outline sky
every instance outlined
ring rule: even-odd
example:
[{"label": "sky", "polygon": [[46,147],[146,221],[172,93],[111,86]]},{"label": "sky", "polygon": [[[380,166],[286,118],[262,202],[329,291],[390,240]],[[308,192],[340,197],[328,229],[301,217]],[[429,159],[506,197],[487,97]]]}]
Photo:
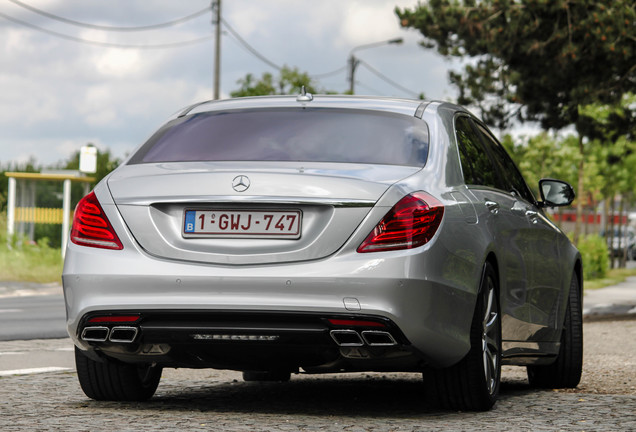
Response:
[{"label": "sky", "polygon": [[[190,104],[212,99],[214,76],[214,28],[210,0],[175,1],[171,0],[5,0],[0,2],[0,167],[7,167],[33,159],[41,166],[51,166],[67,160],[84,145],[92,143],[102,150],[109,149],[115,157],[123,158],[141,144],[173,113]],[[414,8],[418,0],[222,0],[222,18],[229,27],[222,25],[220,75],[221,97],[226,98],[241,86],[236,82],[250,73],[259,78],[265,71],[277,75],[276,66],[295,67],[315,78],[318,88],[339,92],[348,90],[347,60],[354,47],[401,37],[405,41],[400,45],[384,45],[354,51],[356,56],[366,63],[356,69],[356,93],[398,97],[414,97],[423,92],[427,99],[455,100],[457,91],[448,83],[448,69],[458,69],[460,65],[420,46],[421,35],[415,30],[402,29],[394,12],[396,6]],[[207,9],[200,16],[172,26],[142,31],[126,31],[122,29],[171,22]],[[175,47],[170,44],[204,40]],[[246,44],[259,55],[249,51]]]}]

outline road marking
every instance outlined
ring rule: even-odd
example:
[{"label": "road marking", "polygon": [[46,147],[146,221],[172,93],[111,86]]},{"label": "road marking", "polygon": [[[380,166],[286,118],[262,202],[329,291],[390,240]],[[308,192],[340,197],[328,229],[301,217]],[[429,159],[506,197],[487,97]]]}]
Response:
[{"label": "road marking", "polygon": [[25,375],[46,373],[55,372],[65,371],[69,371],[74,370],[70,368],[58,367],[45,367],[43,368],[22,369],[5,371],[0,371],[0,376]]},{"label": "road marking", "polygon": [[0,313],[17,313],[22,312],[25,310],[19,309],[0,309]]}]

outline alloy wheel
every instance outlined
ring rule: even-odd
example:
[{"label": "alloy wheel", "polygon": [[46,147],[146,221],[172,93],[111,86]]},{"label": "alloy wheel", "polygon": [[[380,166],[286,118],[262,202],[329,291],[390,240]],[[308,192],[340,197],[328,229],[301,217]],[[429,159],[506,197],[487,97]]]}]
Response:
[{"label": "alloy wheel", "polygon": [[495,392],[500,372],[499,364],[500,330],[500,319],[494,283],[492,279],[487,277],[486,292],[484,293],[485,303],[483,322],[482,345],[483,367],[487,387],[488,391],[491,395]]}]

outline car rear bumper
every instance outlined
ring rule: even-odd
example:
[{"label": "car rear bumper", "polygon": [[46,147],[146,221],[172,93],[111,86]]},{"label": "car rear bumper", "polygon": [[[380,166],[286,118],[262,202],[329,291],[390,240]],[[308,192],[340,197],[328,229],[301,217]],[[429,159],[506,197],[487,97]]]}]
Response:
[{"label": "car rear bumper", "polygon": [[[241,370],[255,367],[240,359],[252,356],[261,365],[269,358],[279,362],[291,358],[299,366],[317,368],[347,360],[348,368],[356,370],[407,370],[423,365],[448,366],[460,360],[469,349],[468,336],[476,293],[442,277],[443,263],[428,262],[424,265],[420,254],[352,254],[321,261],[280,266],[230,267],[159,261],[144,254],[127,257],[126,253],[97,250],[71,245],[68,249],[63,281],[66,302],[68,331],[75,344],[83,350],[95,350],[126,361],[151,361],[180,367],[218,367]],[[97,325],[97,341],[83,338],[88,318],[97,314],[134,313],[143,317],[138,325]],[[386,335],[362,332],[378,330],[374,328],[338,328],[325,323],[329,317],[356,319],[367,317],[387,323]],[[333,336],[332,330],[342,330],[342,339],[354,338],[363,342],[358,346],[342,347]],[[375,346],[366,339],[395,340],[390,346]],[[249,340],[249,336],[278,336],[275,342],[262,339]],[[247,340],[222,340],[232,336],[248,336]],[[160,344],[170,345],[170,354],[161,351]],[[121,342],[122,337],[134,334],[134,340]],[[216,358],[218,352],[225,352],[228,359]],[[136,329],[117,329],[113,338],[113,327],[132,327]],[[198,356],[204,361],[191,361]],[[144,350],[158,351],[152,355]]]},{"label": "car rear bumper", "polygon": [[123,325],[119,323],[95,323],[90,320],[106,317],[115,318],[132,312],[100,311],[86,315],[78,327],[78,340],[101,353],[128,362],[153,362],[165,366],[198,368],[203,367],[242,370],[272,370],[295,371],[302,367],[305,371],[320,372],[347,370],[419,370],[423,363],[401,331],[391,321],[379,317],[357,316],[332,314],[252,312],[201,310],[183,311],[145,311],[139,314],[137,320]]}]

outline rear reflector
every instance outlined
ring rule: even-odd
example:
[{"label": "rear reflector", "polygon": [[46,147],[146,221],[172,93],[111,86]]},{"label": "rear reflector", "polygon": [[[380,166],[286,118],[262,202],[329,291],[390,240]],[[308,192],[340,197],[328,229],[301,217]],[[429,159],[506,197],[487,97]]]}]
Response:
[{"label": "rear reflector", "polygon": [[71,241],[76,244],[84,246],[109,249],[122,250],[123,246],[97,199],[93,191],[80,200],[75,211],[71,233]]},{"label": "rear reflector", "polygon": [[122,316],[99,316],[93,317],[88,320],[89,323],[126,323],[135,322],[140,319],[140,315],[124,315]]},{"label": "rear reflector", "polygon": [[366,320],[357,320],[335,319],[328,319],[329,323],[336,326],[355,327],[386,327],[384,324],[379,322]]},{"label": "rear reflector", "polygon": [[386,251],[416,248],[425,244],[434,236],[442,220],[444,212],[444,207],[437,199],[423,192],[417,192],[406,196],[402,199],[391,209],[357,249],[358,253]]}]

